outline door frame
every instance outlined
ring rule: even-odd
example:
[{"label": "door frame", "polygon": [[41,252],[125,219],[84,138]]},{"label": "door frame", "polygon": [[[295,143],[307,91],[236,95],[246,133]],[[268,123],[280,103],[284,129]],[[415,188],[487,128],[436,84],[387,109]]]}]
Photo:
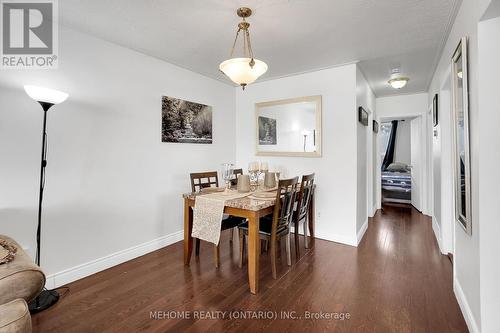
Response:
[{"label": "door frame", "polygon": [[[395,120],[404,119],[411,119],[421,117],[421,126],[418,136],[421,142],[425,142],[421,146],[421,156],[422,162],[420,165],[420,170],[421,178],[420,182],[421,186],[420,197],[421,207],[423,215],[429,215],[430,193],[430,185],[432,184],[429,178],[432,173],[429,173],[430,165],[432,161],[432,149],[430,148],[432,144],[432,137],[429,137],[428,133],[432,131],[432,127],[429,131],[429,123],[428,110],[424,110],[420,113],[413,113],[405,114],[400,116],[382,117],[378,119],[379,123]],[[381,153],[380,149],[380,145],[377,144],[375,149],[377,156],[377,179],[374,180],[374,187],[377,192],[377,208],[381,209],[381,172],[380,168],[382,162],[380,158]]]}]

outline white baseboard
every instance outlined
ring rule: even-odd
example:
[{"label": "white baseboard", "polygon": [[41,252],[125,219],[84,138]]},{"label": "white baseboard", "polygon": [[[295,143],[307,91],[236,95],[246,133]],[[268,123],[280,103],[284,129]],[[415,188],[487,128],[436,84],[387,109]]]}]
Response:
[{"label": "white baseboard", "polygon": [[93,260],[47,276],[46,288],[53,289],[88,276],[130,260],[172,244],[182,240],[183,238],[183,230],[181,230],[135,246],[113,253],[104,257]]},{"label": "white baseboard", "polygon": [[349,237],[347,236],[328,233],[324,233],[316,231],[315,236],[315,238],[334,242],[352,246],[357,247],[357,239],[354,237]]},{"label": "white baseboard", "polygon": [[356,247],[360,243],[368,227],[368,217],[361,227],[357,234],[357,240]]},{"label": "white baseboard", "polygon": [[377,205],[373,205],[371,212],[369,217],[374,217],[376,213],[377,209]]},{"label": "white baseboard", "polygon": [[439,223],[435,217],[433,215],[432,220],[432,228],[434,232],[435,237],[437,241],[440,251],[443,254],[448,254],[446,253],[445,253],[442,245],[441,232]]},{"label": "white baseboard", "polygon": [[454,292],[461,310],[464,317],[469,330],[472,333],[480,333],[477,323],[471,310],[466,297],[462,289],[460,284],[456,278],[454,278],[454,282],[453,286]]},{"label": "white baseboard", "polygon": [[[323,232],[320,230],[315,230],[315,239],[319,239],[334,242],[357,247],[357,243],[356,239],[347,236],[341,235],[333,234],[329,232]],[[299,228],[299,235],[304,235],[302,224]],[[294,226],[289,227],[294,234]],[[310,236],[309,231],[308,229],[308,236]]]}]

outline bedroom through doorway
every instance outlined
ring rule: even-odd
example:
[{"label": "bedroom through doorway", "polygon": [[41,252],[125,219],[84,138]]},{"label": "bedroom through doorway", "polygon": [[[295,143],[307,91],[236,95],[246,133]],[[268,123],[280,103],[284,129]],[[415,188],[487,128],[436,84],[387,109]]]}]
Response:
[{"label": "bedroom through doorway", "polygon": [[381,176],[381,204],[396,204],[411,205],[415,207],[418,211],[422,211],[421,207],[421,169],[422,165],[421,160],[421,142],[420,138],[421,124],[421,117],[416,117],[384,119],[381,123],[380,130],[379,150],[381,165],[380,164]]}]

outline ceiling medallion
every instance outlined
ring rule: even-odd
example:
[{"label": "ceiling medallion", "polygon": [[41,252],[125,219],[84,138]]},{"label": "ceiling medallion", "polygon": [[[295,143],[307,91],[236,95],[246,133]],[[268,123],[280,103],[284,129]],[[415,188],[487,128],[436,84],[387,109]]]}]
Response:
[{"label": "ceiling medallion", "polygon": [[[219,69],[235,83],[241,86],[244,90],[247,85],[252,83],[268,70],[267,64],[260,60],[254,58],[250,40],[249,28],[250,24],[246,20],[247,17],[251,16],[252,10],[246,7],[242,7],[237,10],[237,15],[242,18],[242,22],[238,23],[238,28],[234,42],[230,54],[229,59],[223,62],[219,65]],[[243,38],[243,57],[233,58],[234,51],[240,32],[242,32]]]}]

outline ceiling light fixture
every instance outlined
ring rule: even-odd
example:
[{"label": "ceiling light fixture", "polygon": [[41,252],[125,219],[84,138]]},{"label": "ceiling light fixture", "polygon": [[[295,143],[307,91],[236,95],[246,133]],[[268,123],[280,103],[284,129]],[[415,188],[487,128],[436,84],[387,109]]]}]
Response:
[{"label": "ceiling light fixture", "polygon": [[[246,20],[247,17],[251,16],[252,10],[246,7],[242,7],[237,10],[237,15],[243,19],[238,25],[238,29],[236,35],[230,54],[230,58],[219,65],[219,69],[234,82],[240,85],[244,90],[247,85],[252,83],[268,70],[267,64],[260,60],[254,58],[250,40],[249,28],[250,24]],[[242,31],[243,37],[243,57],[237,58],[233,58],[234,51],[239,35],[240,31]]]},{"label": "ceiling light fixture", "polygon": [[410,78],[402,76],[399,69],[393,69],[392,72],[390,79],[388,82],[391,86],[392,88],[396,89],[400,89],[404,87],[408,83],[409,79]]}]

